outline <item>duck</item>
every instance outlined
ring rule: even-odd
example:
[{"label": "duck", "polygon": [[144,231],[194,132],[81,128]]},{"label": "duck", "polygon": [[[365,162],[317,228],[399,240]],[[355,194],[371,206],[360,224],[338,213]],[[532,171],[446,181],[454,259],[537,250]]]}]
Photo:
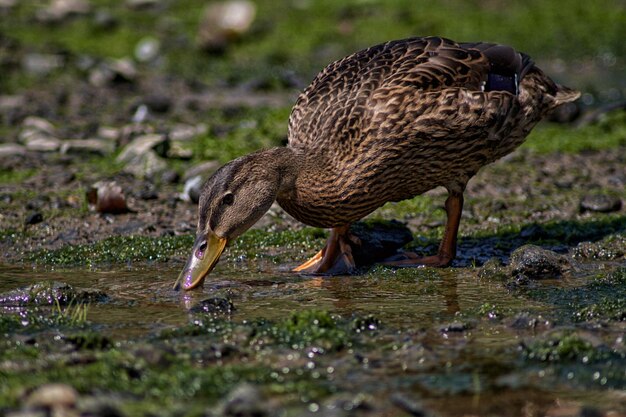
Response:
[{"label": "duck", "polygon": [[309,226],[331,229],[325,246],[310,259],[292,270],[297,273],[319,275],[351,274],[356,269],[350,245],[358,238],[350,234],[350,225],[387,203],[409,199],[437,187],[444,187],[448,193],[444,206],[447,218],[442,239],[436,254],[421,257],[411,253],[382,263],[396,267],[419,266],[446,267],[455,259],[457,238],[467,182],[484,166],[508,154],[518,147],[536,124],[558,106],[576,100],[581,93],[552,81],[526,54],[506,45],[484,42],[457,42],[441,37],[415,37],[379,44],[352,54],[325,67],[298,97],[288,118],[288,145],[258,151],[238,158],[219,168],[203,185],[199,199],[196,238],[189,257],[174,286],[188,290],[199,287],[217,263],[226,246],[256,223],[276,201],[290,216]]}]

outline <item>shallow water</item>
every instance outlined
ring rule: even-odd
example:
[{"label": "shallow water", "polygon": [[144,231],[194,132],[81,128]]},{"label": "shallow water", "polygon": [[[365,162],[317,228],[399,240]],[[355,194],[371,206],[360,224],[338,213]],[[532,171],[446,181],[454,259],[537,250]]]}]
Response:
[{"label": "shallow water", "polygon": [[150,332],[166,326],[186,325],[188,318],[187,310],[204,299],[220,295],[230,297],[236,306],[235,317],[241,320],[260,318],[275,319],[284,317],[299,309],[322,309],[348,317],[355,314],[373,314],[387,325],[402,329],[417,327],[429,327],[436,323],[453,319],[456,314],[488,302],[514,308],[528,303],[502,293],[502,285],[479,281],[469,269],[423,270],[414,277],[398,279],[367,276],[322,277],[299,276],[285,271],[259,272],[219,266],[208,278],[201,290],[188,292],[172,290],[172,285],[180,271],[176,268],[147,267],[140,269],[122,269],[87,271],[75,269],[49,271],[0,265],[0,293],[29,285],[39,281],[61,281],[79,288],[90,288],[103,291],[111,297],[109,302],[91,305],[87,316],[90,321],[103,325],[105,331],[122,337]]},{"label": "shallow water", "polygon": [[[334,367],[334,374],[326,376],[341,396],[367,395],[381,415],[401,415],[399,403],[413,400],[439,415],[460,416],[472,413],[483,415],[541,415],[547,410],[586,404],[603,409],[626,410],[623,400],[624,386],[609,379],[612,390],[606,390],[600,381],[612,364],[600,362],[587,366],[577,362],[561,364],[523,361],[519,347],[544,331],[549,334],[553,319],[559,320],[559,313],[553,314],[556,306],[545,299],[525,297],[505,289],[501,282],[480,279],[475,268],[421,269],[375,272],[351,277],[314,277],[293,275],[274,265],[247,265],[224,263],[216,268],[200,291],[180,292],[171,289],[180,268],[148,266],[133,268],[89,271],[74,269],[52,271],[0,265],[0,293],[42,281],[57,280],[82,288],[98,289],[111,296],[108,302],[90,305],[87,319],[96,330],[118,340],[151,340],[143,337],[158,334],[159,330],[184,326],[190,322],[190,308],[209,297],[229,297],[236,307],[231,320],[241,322],[260,318],[278,320],[290,316],[295,310],[320,309],[346,317],[373,314],[383,323],[375,346],[319,356],[318,368]],[[591,271],[582,264],[571,277],[561,281],[543,281],[539,288],[575,288]],[[537,328],[515,328],[498,317],[503,311],[510,315],[523,312],[541,320]],[[287,415],[307,415],[311,400],[301,396],[301,401],[287,407]],[[611,341],[623,336],[623,327],[603,328],[596,336]],[[272,348],[268,354],[298,371],[298,352],[293,362],[284,358],[280,348]],[[468,330],[443,332],[442,327],[460,321],[472,323]],[[494,304],[494,318],[480,307]],[[327,410],[335,406],[326,403]]]}]

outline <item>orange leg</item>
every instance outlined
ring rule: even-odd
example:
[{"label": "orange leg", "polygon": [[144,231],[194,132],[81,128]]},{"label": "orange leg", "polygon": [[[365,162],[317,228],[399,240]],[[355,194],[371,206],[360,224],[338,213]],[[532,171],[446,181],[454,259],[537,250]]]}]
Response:
[{"label": "orange leg", "polygon": [[409,252],[404,254],[408,259],[385,261],[382,264],[393,266],[415,266],[422,265],[436,267],[441,267],[448,266],[456,256],[457,235],[460,222],[463,204],[463,193],[450,193],[445,203],[445,208],[447,215],[447,221],[442,241],[441,241],[437,255],[423,257],[419,257],[415,254]]},{"label": "orange leg", "polygon": [[314,274],[338,275],[351,273],[356,267],[352,254],[352,250],[349,244],[350,240],[356,239],[348,233],[349,225],[338,227],[332,229],[325,247],[310,259],[292,270],[295,272],[302,272]]}]

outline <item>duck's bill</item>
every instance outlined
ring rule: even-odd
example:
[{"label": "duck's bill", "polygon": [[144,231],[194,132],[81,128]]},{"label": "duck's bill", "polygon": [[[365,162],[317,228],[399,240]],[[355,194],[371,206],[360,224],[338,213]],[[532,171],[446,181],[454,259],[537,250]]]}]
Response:
[{"label": "duck's bill", "polygon": [[200,234],[194,243],[192,252],[187,262],[174,285],[174,289],[178,291],[181,287],[185,290],[191,290],[201,285],[206,277],[216,265],[227,243],[227,239],[219,237],[211,232],[206,235]]}]

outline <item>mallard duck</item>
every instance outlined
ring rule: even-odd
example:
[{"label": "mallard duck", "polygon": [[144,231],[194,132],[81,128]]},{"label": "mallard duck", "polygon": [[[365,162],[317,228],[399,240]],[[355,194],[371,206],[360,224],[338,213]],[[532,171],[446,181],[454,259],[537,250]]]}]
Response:
[{"label": "mallard duck", "polygon": [[448,266],[455,256],[457,236],[463,203],[463,193],[469,180],[482,167],[513,151],[542,117],[561,104],[575,100],[580,93],[555,83],[540,70],[527,55],[507,46],[490,43],[458,43],[441,37],[425,37],[391,41],[365,49],[328,65],[299,96],[289,118],[288,145],[261,151],[238,158],[218,169],[204,184],[199,200],[197,234],[191,254],[175,285],[188,290],[199,286],[218,261],[227,243],[243,233],[259,220],[275,201],[294,218],[310,226],[332,229],[325,248],[293,271],[315,274],[344,274],[355,268],[351,252],[349,226],[384,204],[411,198],[439,186],[447,188],[445,233],[436,255],[424,257],[413,255],[386,263],[393,265]]}]

